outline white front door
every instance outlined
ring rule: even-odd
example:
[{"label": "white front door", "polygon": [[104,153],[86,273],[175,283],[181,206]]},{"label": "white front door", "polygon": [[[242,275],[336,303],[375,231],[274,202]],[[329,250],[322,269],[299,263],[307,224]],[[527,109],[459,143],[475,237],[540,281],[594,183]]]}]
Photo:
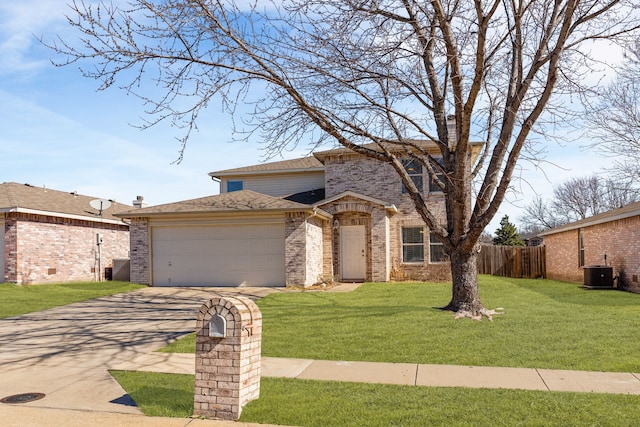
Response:
[{"label": "white front door", "polygon": [[340,231],[341,274],[341,280],[365,280],[366,276],[366,245],[365,226],[341,226]]}]

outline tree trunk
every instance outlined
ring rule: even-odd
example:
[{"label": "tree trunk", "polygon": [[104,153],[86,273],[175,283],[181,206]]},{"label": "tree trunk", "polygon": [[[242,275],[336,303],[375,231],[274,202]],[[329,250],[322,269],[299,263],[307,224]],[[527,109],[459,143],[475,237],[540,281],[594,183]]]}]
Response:
[{"label": "tree trunk", "polygon": [[450,261],[452,277],[452,298],[448,305],[441,309],[456,312],[455,318],[465,317],[469,317],[475,320],[481,320],[483,315],[492,321],[492,314],[502,314],[493,310],[487,310],[480,301],[477,276],[477,261],[478,251],[474,248],[470,253],[459,249],[454,249],[450,256]]}]

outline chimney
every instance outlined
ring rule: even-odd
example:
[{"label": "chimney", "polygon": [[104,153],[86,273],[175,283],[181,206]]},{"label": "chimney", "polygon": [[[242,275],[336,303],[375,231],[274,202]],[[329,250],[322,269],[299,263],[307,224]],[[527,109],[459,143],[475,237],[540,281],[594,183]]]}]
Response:
[{"label": "chimney", "polygon": [[142,196],[138,196],[135,198],[137,199],[132,202],[134,207],[139,208],[143,208],[147,206],[147,204],[148,203],[144,202],[144,197]]},{"label": "chimney", "polygon": [[457,143],[456,124],[455,115],[448,115],[446,121],[447,128],[448,134],[448,143],[450,151],[455,151]]}]

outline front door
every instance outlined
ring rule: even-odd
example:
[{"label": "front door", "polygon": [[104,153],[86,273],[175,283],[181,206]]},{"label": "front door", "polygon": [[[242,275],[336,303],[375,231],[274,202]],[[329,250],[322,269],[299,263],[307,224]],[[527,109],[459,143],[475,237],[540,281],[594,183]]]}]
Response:
[{"label": "front door", "polygon": [[340,231],[341,274],[341,280],[365,280],[366,276],[366,245],[365,226],[341,226]]}]

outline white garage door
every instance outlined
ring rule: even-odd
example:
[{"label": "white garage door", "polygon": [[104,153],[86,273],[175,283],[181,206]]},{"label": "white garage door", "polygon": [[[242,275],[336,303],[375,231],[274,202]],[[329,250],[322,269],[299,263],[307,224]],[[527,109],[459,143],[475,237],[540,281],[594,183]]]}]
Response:
[{"label": "white garage door", "polygon": [[248,225],[152,227],[153,286],[285,286],[285,235],[284,224],[254,224]]}]

